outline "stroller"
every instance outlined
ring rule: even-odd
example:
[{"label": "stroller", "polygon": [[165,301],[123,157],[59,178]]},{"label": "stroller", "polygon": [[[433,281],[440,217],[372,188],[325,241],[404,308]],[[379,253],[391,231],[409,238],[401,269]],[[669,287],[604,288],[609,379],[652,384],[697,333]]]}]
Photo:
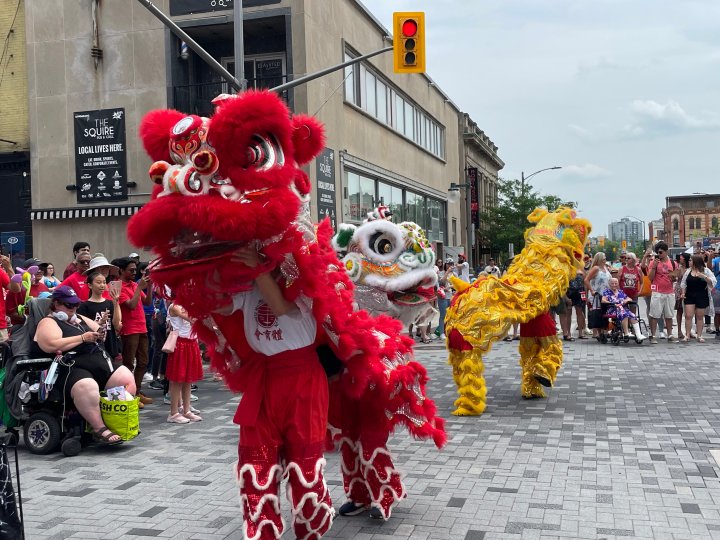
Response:
[{"label": "stroller", "polygon": [[[5,397],[0,407],[2,411],[2,422],[16,444],[19,438],[18,429],[22,428],[24,444],[31,453],[45,455],[53,452],[60,446],[64,456],[75,456],[93,439],[86,431],[85,421],[75,408],[71,400],[66,400],[63,389],[55,387],[46,392],[45,375],[55,359],[38,353],[34,344],[34,337],[38,322],[49,313],[50,299],[30,299],[27,307],[25,324],[12,333],[10,346],[3,343],[1,373],[5,373],[2,382]],[[67,353],[61,358],[69,362],[74,353]]]},{"label": "stroller", "polygon": [[[607,319],[607,331],[602,331],[599,339],[601,343],[607,343],[608,341],[614,345],[618,346],[621,342],[628,343],[630,339],[630,335],[625,335],[623,331],[621,322],[614,316],[608,313],[611,304],[603,304],[603,317]],[[644,320],[638,317],[637,326],[634,325],[629,328],[633,333],[636,344],[641,344],[645,340],[639,338],[637,334],[639,329],[640,334],[647,336],[647,325]],[[635,313],[638,313],[637,302],[628,302],[627,307]]]}]

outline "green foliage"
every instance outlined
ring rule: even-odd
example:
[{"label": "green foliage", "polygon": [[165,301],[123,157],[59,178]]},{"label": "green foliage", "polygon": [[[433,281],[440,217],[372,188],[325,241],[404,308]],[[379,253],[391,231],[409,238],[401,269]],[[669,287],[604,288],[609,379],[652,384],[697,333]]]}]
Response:
[{"label": "green foliage", "polygon": [[508,256],[508,246],[511,242],[514,246],[514,253],[518,254],[524,246],[524,232],[530,225],[526,218],[536,207],[545,207],[551,212],[561,206],[576,207],[577,202],[565,201],[554,195],[542,195],[533,189],[532,185],[526,182],[523,186],[520,180],[510,180],[500,179],[498,186],[498,205],[485,213],[481,214],[480,234],[484,239],[484,247],[490,247],[492,254],[502,260]]}]

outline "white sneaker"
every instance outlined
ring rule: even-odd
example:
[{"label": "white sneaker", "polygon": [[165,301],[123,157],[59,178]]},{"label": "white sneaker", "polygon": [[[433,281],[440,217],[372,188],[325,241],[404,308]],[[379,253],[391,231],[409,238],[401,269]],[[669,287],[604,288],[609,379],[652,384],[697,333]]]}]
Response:
[{"label": "white sneaker", "polygon": [[661,331],[659,334],[659,338],[662,339],[667,339],[667,335],[666,335],[665,331]]},{"label": "white sneaker", "polygon": [[193,394],[191,394],[190,399],[191,403],[192,402],[198,401],[198,397]]},{"label": "white sneaker", "polygon": [[442,340],[446,340],[446,336],[444,333],[440,335],[440,339]]},{"label": "white sneaker", "polygon": [[179,412],[174,415],[169,414],[166,421],[168,423],[186,424],[191,422],[191,420],[182,414],[181,415]]},{"label": "white sneaker", "polygon": [[149,382],[153,381],[153,377],[151,373],[146,372],[143,376],[143,382]]}]

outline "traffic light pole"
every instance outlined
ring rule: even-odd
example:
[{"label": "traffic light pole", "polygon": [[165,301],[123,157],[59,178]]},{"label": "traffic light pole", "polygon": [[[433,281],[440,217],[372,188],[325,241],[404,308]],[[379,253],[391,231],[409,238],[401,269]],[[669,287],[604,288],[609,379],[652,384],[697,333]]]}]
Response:
[{"label": "traffic light pole", "polygon": [[[245,90],[246,81],[244,77],[243,53],[242,44],[237,41],[242,39],[242,31],[239,27],[235,29],[236,43],[236,72],[241,74],[241,80],[237,79],[185,32],[149,0],[137,0],[175,34],[178,38],[187,43],[188,47],[201,57],[210,67],[224,79],[237,91],[241,92]],[[278,93],[291,88],[298,86],[362,61],[393,50],[392,46],[383,48],[340,64],[312,73],[270,89],[270,90]],[[242,25],[242,17],[235,15],[235,26]],[[241,2],[237,2],[235,6],[241,6]],[[240,54],[241,58],[237,58],[237,54]],[[235,7],[235,12],[239,11]]]},{"label": "traffic light pole", "polygon": [[278,93],[283,91],[316,79],[354,64],[381,54],[393,50],[392,46],[384,48],[350,60],[346,62],[304,76],[294,80],[272,88],[270,90]]},{"label": "traffic light pole", "polygon": [[[187,43],[188,47],[201,57],[209,66],[214,71],[224,79],[237,91],[243,91],[243,84],[231,74],[216,60],[208,53],[194,40],[157,7],[149,0],[137,0],[147,9],[177,36],[178,38]],[[240,24],[242,24],[242,19],[239,20]]]}]

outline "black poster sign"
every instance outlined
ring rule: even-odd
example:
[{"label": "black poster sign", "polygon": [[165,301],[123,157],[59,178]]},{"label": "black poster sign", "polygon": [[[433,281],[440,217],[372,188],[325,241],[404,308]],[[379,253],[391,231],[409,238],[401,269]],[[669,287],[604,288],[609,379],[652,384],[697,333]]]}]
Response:
[{"label": "black poster sign", "polygon": [[[227,10],[233,9],[233,0],[170,0],[170,14],[171,16]],[[243,0],[243,8],[248,7],[252,7],[280,3],[282,0]]]},{"label": "black poster sign", "polygon": [[467,175],[470,186],[470,196],[472,219],[472,224],[479,227],[479,212],[478,189],[477,168],[467,168]]},{"label": "black poster sign", "polygon": [[124,107],[74,113],[75,168],[78,203],[95,203],[128,200],[126,147],[125,114]]},{"label": "black poster sign", "polygon": [[317,198],[318,212],[318,220],[320,221],[329,216],[333,230],[337,230],[336,207],[336,191],[334,150],[326,148],[316,157]]}]

